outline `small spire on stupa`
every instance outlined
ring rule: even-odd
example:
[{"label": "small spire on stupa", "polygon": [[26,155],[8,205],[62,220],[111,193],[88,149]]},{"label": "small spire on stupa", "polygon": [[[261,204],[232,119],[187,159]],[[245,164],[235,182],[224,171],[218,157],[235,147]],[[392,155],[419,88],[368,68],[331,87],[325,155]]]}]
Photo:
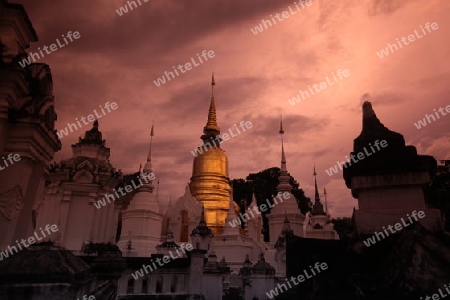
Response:
[{"label": "small spire on stupa", "polygon": [[154,134],[154,126],[152,122],[152,125],[150,135],[150,144],[148,153],[147,158],[146,164],[144,166],[143,172],[146,173],[151,173],[153,172],[151,159],[152,143],[153,138]]},{"label": "small spire on stupa", "polygon": [[204,128],[204,134],[208,136],[214,136],[214,137],[220,134],[220,128],[218,127],[215,103],[215,84],[214,73],[212,74],[211,91],[211,99],[207,122],[206,126]]},{"label": "small spire on stupa", "polygon": [[[223,235],[239,235],[240,231],[238,226],[235,225],[235,220],[239,220],[239,218],[236,214],[235,210],[234,209],[234,203],[232,195],[230,198],[229,204],[229,208],[227,216],[225,220],[224,230],[223,231]],[[230,225],[234,223],[234,226]]]},{"label": "small spire on stupa", "polygon": [[199,225],[206,226],[205,216],[204,205],[202,205],[202,210],[200,219],[199,224]]},{"label": "small spire on stupa", "polygon": [[204,236],[208,236],[213,237],[213,235],[212,231],[207,225],[205,219],[204,205],[202,205],[202,210],[200,219],[199,223],[197,227],[193,229],[191,236],[196,235]]},{"label": "small spire on stupa", "polygon": [[152,124],[150,136],[150,142],[149,149],[146,162],[144,166],[140,172],[140,177],[145,179],[144,183],[139,187],[139,191],[145,191],[143,190],[149,191],[153,193],[154,186],[152,182],[153,182],[152,175],[153,171],[151,159],[152,142],[154,134],[153,131],[153,124]]},{"label": "small spire on stupa", "polygon": [[320,201],[320,196],[318,191],[317,180],[317,175],[316,170],[314,165],[314,170],[313,174],[315,178],[315,202],[312,209],[311,214],[314,215],[326,215],[325,211],[323,210],[323,206],[321,202]]},{"label": "small spire on stupa", "polygon": [[313,175],[315,178],[315,199],[316,203],[318,200],[320,203],[320,196],[318,191],[317,180],[317,175],[316,170],[314,165],[314,170]]},{"label": "small spire on stupa", "polygon": [[166,242],[173,242],[174,240],[172,225],[171,219],[169,218],[168,217],[167,223],[166,238]]},{"label": "small spire on stupa", "polygon": [[282,149],[282,154],[281,165],[282,169],[284,165],[284,169],[286,169],[286,160],[284,150],[284,146],[283,135],[284,133],[282,121],[282,115],[280,118],[280,128],[279,133],[281,137]]},{"label": "small spire on stupa", "polygon": [[279,183],[277,187],[277,191],[280,192],[285,192],[283,191],[291,192],[292,188],[292,187],[289,182],[290,180],[290,176],[287,170],[286,163],[286,159],[284,149],[284,145],[283,136],[284,132],[282,122],[282,120],[280,120],[280,128],[279,133],[281,137],[282,150],[281,157],[281,163],[280,174],[278,178]]},{"label": "small spire on stupa", "polygon": [[156,199],[159,199],[159,180],[158,178],[156,189],[156,194],[155,195]]},{"label": "small spire on stupa", "polygon": [[249,206],[249,209],[253,209],[253,207],[257,207],[257,202],[254,190],[252,193],[252,198],[251,202]]},{"label": "small spire on stupa", "polygon": [[188,182],[185,187],[185,191],[184,196],[191,195],[190,192],[189,182]]},{"label": "small spire on stupa", "polygon": [[285,213],[285,215],[283,227],[282,231],[286,230],[290,230],[290,224],[287,214],[286,210]]},{"label": "small spire on stupa", "polygon": [[325,211],[327,215],[329,215],[327,201],[327,195],[326,188],[324,188],[324,192],[325,204]]}]

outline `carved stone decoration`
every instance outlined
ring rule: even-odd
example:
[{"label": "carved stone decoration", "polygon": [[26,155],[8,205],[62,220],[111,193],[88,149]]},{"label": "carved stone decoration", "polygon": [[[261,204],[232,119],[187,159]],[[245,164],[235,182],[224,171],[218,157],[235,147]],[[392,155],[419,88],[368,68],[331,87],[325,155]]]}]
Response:
[{"label": "carved stone decoration", "polygon": [[12,220],[17,216],[24,206],[22,190],[20,185],[17,185],[0,195],[0,211],[8,220]]}]

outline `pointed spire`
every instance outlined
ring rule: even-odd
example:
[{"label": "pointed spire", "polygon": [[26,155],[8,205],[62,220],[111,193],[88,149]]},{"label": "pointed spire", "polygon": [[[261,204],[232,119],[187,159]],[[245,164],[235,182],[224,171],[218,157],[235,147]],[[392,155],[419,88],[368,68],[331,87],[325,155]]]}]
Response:
[{"label": "pointed spire", "polygon": [[167,223],[166,238],[166,242],[172,242],[174,241],[173,236],[173,232],[171,219],[169,217],[167,221],[168,225]]},{"label": "pointed spire", "polygon": [[147,160],[143,170],[145,174],[146,173],[151,173],[153,172],[151,158],[152,142],[154,134],[153,127],[154,127],[153,124],[152,124],[150,136],[150,142],[149,149],[147,157]]},{"label": "pointed spire", "polygon": [[196,235],[204,236],[208,236],[213,237],[213,235],[212,230],[206,225],[205,216],[204,207],[202,204],[202,210],[200,220],[198,225],[192,232],[191,236]]},{"label": "pointed spire", "polygon": [[315,178],[315,201],[319,201],[320,203],[320,196],[318,191],[317,180],[317,175],[316,170],[314,165],[314,171],[313,175]]},{"label": "pointed spire", "polygon": [[184,196],[191,195],[190,190],[189,183],[187,183],[185,188],[185,192]]},{"label": "pointed spire", "polygon": [[282,121],[282,116],[280,116],[280,128],[279,132],[280,134],[284,134],[283,126]]},{"label": "pointed spire", "polygon": [[257,206],[257,202],[254,190],[252,193],[252,198],[249,208],[251,207],[252,208],[255,206]]},{"label": "pointed spire", "polygon": [[216,114],[215,99],[215,84],[214,73],[212,74],[211,91],[211,99],[207,122],[206,126],[204,128],[204,135],[208,136],[208,137],[212,136],[214,137],[220,134],[220,128],[218,127]]},{"label": "pointed spire", "polygon": [[326,188],[324,188],[324,192],[325,204],[325,211],[327,215],[329,215],[327,201],[327,195]]},{"label": "pointed spire", "polygon": [[287,212],[285,210],[285,217],[282,229],[282,233],[286,233],[290,231],[291,231],[290,224],[290,222],[287,216]]},{"label": "pointed spire", "polygon": [[[164,215],[168,215],[169,211],[170,212],[172,208],[172,200],[170,196],[169,198],[169,202],[165,210]],[[155,198],[158,199],[158,197]]]},{"label": "pointed spire", "polygon": [[282,117],[281,116],[280,123],[280,128],[279,133],[281,137],[282,149],[281,166],[282,169],[285,170],[286,170],[286,160],[285,156],[284,147],[283,135],[284,133],[282,121]]},{"label": "pointed spire", "polygon": [[205,217],[204,205],[202,205],[202,210],[200,220],[199,222],[199,226],[206,226]]},{"label": "pointed spire", "polygon": [[289,182],[290,180],[290,176],[287,170],[286,163],[286,159],[284,149],[284,145],[283,136],[284,132],[282,124],[282,120],[280,120],[280,128],[279,133],[281,137],[282,150],[281,157],[281,163],[280,174],[278,178],[279,183],[277,187],[277,191],[280,192],[286,191],[291,192],[292,188],[292,187]]},{"label": "pointed spire", "polygon": [[233,220],[238,220],[240,221],[234,209],[234,202],[232,197],[230,197],[228,214],[225,220],[225,224],[224,228],[223,235],[239,235],[240,231],[239,232],[239,227],[235,225],[234,226],[230,225],[236,222]]},{"label": "pointed spire", "polygon": [[156,199],[159,199],[159,180],[158,178],[156,189],[156,194],[155,195]]},{"label": "pointed spire", "polygon": [[314,171],[313,175],[315,178],[315,202],[312,209],[311,214],[314,215],[326,215],[326,213],[324,212],[322,203],[320,201],[320,196],[318,191],[317,180],[317,175],[316,170],[314,165]]}]

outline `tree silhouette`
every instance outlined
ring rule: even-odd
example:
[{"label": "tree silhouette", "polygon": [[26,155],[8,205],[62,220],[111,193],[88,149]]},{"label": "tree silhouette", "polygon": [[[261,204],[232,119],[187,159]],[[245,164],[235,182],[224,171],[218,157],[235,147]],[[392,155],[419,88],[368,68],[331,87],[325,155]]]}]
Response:
[{"label": "tree silhouette", "polygon": [[[278,177],[280,173],[280,168],[276,167],[272,167],[261,171],[257,173],[251,173],[247,176],[246,180],[242,179],[232,179],[233,189],[233,199],[240,207],[241,213],[250,205],[252,198],[252,193],[255,194],[257,205],[258,207],[269,199],[269,203],[273,204],[273,198],[277,193],[276,188],[278,184]],[[311,201],[305,195],[303,190],[299,188],[299,183],[290,175],[290,183],[292,187],[292,193],[295,197],[300,211],[304,214],[310,210]],[[268,241],[268,221],[266,214],[270,212],[270,207],[267,211],[262,212],[264,241]]]}]

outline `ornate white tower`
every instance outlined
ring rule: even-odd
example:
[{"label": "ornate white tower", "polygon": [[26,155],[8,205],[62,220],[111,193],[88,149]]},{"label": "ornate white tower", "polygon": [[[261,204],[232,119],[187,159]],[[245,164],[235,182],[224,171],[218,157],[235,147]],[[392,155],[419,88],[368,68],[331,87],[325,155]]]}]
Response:
[{"label": "ornate white tower", "polygon": [[188,183],[185,188],[185,193],[174,204],[170,203],[165,215],[165,222],[163,225],[163,234],[167,229],[169,221],[173,229],[174,239],[177,243],[185,243],[189,242],[189,235],[196,226],[197,226],[200,219],[202,208],[202,204],[193,197],[190,192]]},{"label": "ornate white tower", "polygon": [[338,235],[334,229],[334,225],[330,221],[330,217],[328,211],[326,195],[326,190],[324,189],[326,209],[324,210],[323,206],[320,200],[320,196],[318,191],[317,180],[317,174],[314,166],[315,188],[315,201],[311,212],[309,213],[310,215],[308,224],[306,224],[305,233],[305,237],[309,238],[322,239],[339,239]]},{"label": "ornate white tower", "polygon": [[[273,207],[267,216],[269,220],[270,245],[274,245],[279,235],[282,231],[285,218],[286,216],[290,223],[291,228],[296,236],[303,237],[303,224],[305,217],[299,210],[296,198],[292,193],[292,187],[289,182],[290,180],[290,175],[287,170],[284,148],[283,136],[284,132],[281,120],[280,124],[280,128],[279,132],[281,136],[282,149],[280,174],[278,178],[279,182],[277,189],[278,194],[273,200]],[[287,197],[279,196],[280,194],[287,195]]]},{"label": "ornate white tower", "polygon": [[252,201],[247,210],[247,214],[249,215],[253,214],[255,217],[248,220],[246,225],[247,227],[247,232],[248,236],[257,242],[263,242],[262,227],[262,220],[261,213],[258,214],[259,208],[257,207],[257,203],[256,198],[254,192],[252,195]]},{"label": "ornate white tower", "polygon": [[99,122],[95,121],[92,129],[86,132],[84,138],[79,137],[79,142],[72,145],[73,156],[56,164],[52,164],[49,169],[49,182],[45,191],[45,201],[36,206],[37,220],[37,227],[42,227],[48,224],[57,224],[59,229],[55,237],[49,237],[50,240],[56,240],[57,244],[61,245],[70,250],[81,250],[86,243],[115,243],[119,212],[120,208],[117,202],[109,203],[97,209],[93,203],[102,198],[107,194],[114,195],[113,191],[121,179],[121,174],[115,171],[109,161],[110,149],[105,146],[105,142],[102,138],[102,134],[99,130]]},{"label": "ornate white tower", "polygon": [[[153,192],[154,188],[153,181],[151,180],[147,182],[145,180],[142,185],[138,188],[138,191],[131,201],[129,206],[122,213],[122,231],[120,239],[117,244],[123,252],[124,256],[129,255],[131,256],[146,257],[153,253],[158,253],[156,248],[160,243],[161,231],[163,216],[159,208],[159,202],[156,196]],[[151,154],[152,140],[154,135],[152,126],[150,137],[150,145],[146,163],[141,173],[141,177],[145,174],[153,174],[151,159]]]}]

